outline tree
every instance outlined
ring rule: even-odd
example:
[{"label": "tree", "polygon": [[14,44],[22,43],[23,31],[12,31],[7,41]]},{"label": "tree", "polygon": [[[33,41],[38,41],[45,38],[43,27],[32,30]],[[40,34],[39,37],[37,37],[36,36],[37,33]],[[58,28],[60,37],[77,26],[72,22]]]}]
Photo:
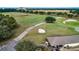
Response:
[{"label": "tree", "polygon": [[29,10],[29,13],[33,13],[33,10]]},{"label": "tree", "polygon": [[65,13],[59,12],[57,12],[58,17],[59,15],[63,15]]},{"label": "tree", "polygon": [[0,12],[16,12],[18,10],[15,8],[0,8]]},{"label": "tree", "polygon": [[45,13],[46,12],[42,11],[37,12],[42,15],[45,14]]},{"label": "tree", "polygon": [[26,10],[26,13],[29,13],[29,10]]},{"label": "tree", "polygon": [[36,11],[35,10],[34,14],[38,14],[40,12]]},{"label": "tree", "polygon": [[12,32],[8,26],[4,25],[5,26],[0,26],[0,39],[5,39],[6,37],[6,39],[10,37],[12,34]]},{"label": "tree", "polygon": [[0,40],[9,38],[10,36],[11,38],[12,33],[13,35],[14,30],[17,26],[17,24],[16,20],[12,17],[11,17],[8,15],[6,15],[0,14]]},{"label": "tree", "polygon": [[71,18],[73,17],[73,14],[68,14],[68,17]]},{"label": "tree", "polygon": [[47,12],[48,15],[51,15],[53,13],[51,12]]},{"label": "tree", "polygon": [[53,17],[46,17],[45,19],[46,23],[53,23],[57,20]]},{"label": "tree", "polygon": [[16,21],[13,17],[9,17],[8,21],[7,19],[8,25],[11,29],[13,29],[17,27],[17,25]]}]

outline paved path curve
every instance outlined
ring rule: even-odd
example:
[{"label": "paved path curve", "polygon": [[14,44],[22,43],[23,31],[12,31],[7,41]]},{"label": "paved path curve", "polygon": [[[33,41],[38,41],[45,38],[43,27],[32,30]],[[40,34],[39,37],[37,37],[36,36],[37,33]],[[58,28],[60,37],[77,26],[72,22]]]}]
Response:
[{"label": "paved path curve", "polygon": [[37,24],[28,28],[17,37],[14,39],[9,41],[6,45],[0,46],[0,51],[16,51],[14,47],[16,46],[21,39],[29,33],[29,31],[30,31],[36,27],[41,25],[46,23],[44,22]]}]

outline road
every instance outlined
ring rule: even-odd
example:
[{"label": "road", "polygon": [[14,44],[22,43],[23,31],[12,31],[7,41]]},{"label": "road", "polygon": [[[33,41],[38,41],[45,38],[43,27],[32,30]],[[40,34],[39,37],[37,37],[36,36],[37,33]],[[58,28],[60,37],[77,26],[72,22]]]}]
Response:
[{"label": "road", "polygon": [[16,51],[16,49],[14,48],[24,36],[26,36],[30,31],[36,27],[41,25],[46,23],[44,22],[37,24],[28,28],[17,37],[12,40],[11,40],[5,45],[0,46],[0,51]]}]

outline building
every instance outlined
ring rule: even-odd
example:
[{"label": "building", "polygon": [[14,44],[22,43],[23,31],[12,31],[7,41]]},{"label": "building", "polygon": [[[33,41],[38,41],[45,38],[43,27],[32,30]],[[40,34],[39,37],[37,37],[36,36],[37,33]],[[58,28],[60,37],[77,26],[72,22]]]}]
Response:
[{"label": "building", "polygon": [[79,45],[79,35],[75,35],[73,36],[61,36],[57,37],[59,36],[55,37],[47,37],[47,40],[50,46],[53,47],[62,47],[60,46],[67,47],[74,47]]}]

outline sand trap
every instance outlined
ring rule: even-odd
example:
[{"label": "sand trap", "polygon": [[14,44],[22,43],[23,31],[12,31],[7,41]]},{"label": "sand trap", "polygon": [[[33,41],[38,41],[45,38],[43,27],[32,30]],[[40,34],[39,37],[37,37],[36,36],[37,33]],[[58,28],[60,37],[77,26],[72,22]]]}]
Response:
[{"label": "sand trap", "polygon": [[77,22],[77,20],[73,19],[69,19],[62,22],[65,24],[67,22]]},{"label": "sand trap", "polygon": [[43,29],[38,29],[38,33],[45,33],[47,32]]}]

